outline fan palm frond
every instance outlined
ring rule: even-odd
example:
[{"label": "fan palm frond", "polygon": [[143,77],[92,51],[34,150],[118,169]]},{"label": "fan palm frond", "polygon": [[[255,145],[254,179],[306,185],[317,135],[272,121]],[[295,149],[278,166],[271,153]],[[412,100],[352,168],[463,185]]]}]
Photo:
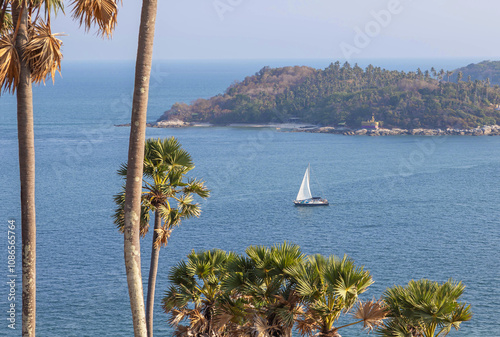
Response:
[{"label": "fan palm frond", "polygon": [[50,15],[50,11],[57,15],[58,11],[62,11],[64,15],[64,4],[62,0],[38,0],[45,5],[44,6],[44,7],[46,15]]},{"label": "fan palm frond", "polygon": [[205,185],[205,182],[201,180],[191,179],[189,179],[187,184],[183,189],[183,193],[188,194],[195,194],[204,199],[209,197],[210,196],[210,192]]},{"label": "fan palm frond", "polygon": [[[122,191],[119,193],[113,196],[116,206],[115,212],[113,216],[114,222],[119,231],[123,233],[125,226],[124,227],[125,221],[124,217],[125,211],[125,186],[122,186]],[[147,233],[149,229],[150,214],[151,206],[143,197],[143,201],[141,204],[140,229],[140,234],[143,238]]]},{"label": "fan palm frond", "polygon": [[376,330],[376,334],[383,337],[423,337],[423,335],[417,333],[415,329],[409,323],[402,320],[389,320],[381,327]]},{"label": "fan palm frond", "polygon": [[0,36],[0,87],[9,92],[14,93],[17,87],[19,82],[20,70],[20,59],[17,51],[15,47],[15,43],[12,33],[8,33]]},{"label": "fan palm frond", "polygon": [[120,175],[120,176],[125,178],[127,175],[127,167],[128,167],[127,163],[123,163],[119,166],[121,167],[117,170],[118,175]]},{"label": "fan palm frond", "polygon": [[305,258],[305,256],[298,245],[292,244],[285,241],[283,244],[273,246],[270,251],[271,255],[274,265],[277,269],[277,273],[281,275],[285,275],[288,269],[294,266],[301,265]]},{"label": "fan palm frond", "polygon": [[296,326],[301,336],[311,336],[315,335],[317,331],[321,329],[321,325],[317,323],[321,320],[315,314],[315,313],[303,307],[300,307],[300,314],[296,321]]},{"label": "fan palm frond", "polygon": [[271,337],[271,335],[269,331],[276,327],[274,325],[270,325],[264,318],[258,315],[254,315],[252,320],[253,324],[253,328],[255,332],[255,336],[260,337]]},{"label": "fan palm frond", "polygon": [[193,330],[194,327],[197,330],[203,330],[203,326],[205,326],[207,322],[206,318],[199,310],[195,309],[194,310],[190,310],[188,315],[189,317],[190,322],[190,326]]},{"label": "fan palm frond", "polygon": [[371,300],[371,301],[359,302],[355,312],[353,314],[354,318],[361,320],[363,323],[363,328],[372,332],[375,328],[383,325],[383,321],[386,317],[388,313],[387,309],[384,306],[382,301]]},{"label": "fan palm frond", "polygon": [[[334,256],[326,257],[319,255],[309,256],[305,264],[286,269],[296,283],[296,290],[303,298],[304,308],[297,321],[300,334],[310,336],[321,332],[321,336],[335,336],[340,328],[336,328],[332,325],[337,321],[342,313],[347,313],[358,300],[358,295],[366,291],[367,287],[373,283],[372,279],[368,271],[364,271],[362,267],[356,266],[353,261],[345,256],[341,259]],[[368,321],[368,316],[366,324],[375,324],[375,321]],[[362,320],[348,325],[364,322]]]},{"label": "fan palm frond", "polygon": [[201,213],[201,208],[200,210],[199,204],[194,204],[192,203],[193,199],[191,195],[185,195],[180,198],[179,199],[178,209],[181,216],[186,219],[194,217],[199,217]]},{"label": "fan palm frond", "polygon": [[160,144],[161,154],[167,154],[163,156],[163,161],[167,164],[171,166],[177,166],[183,167],[189,170],[193,169],[194,165],[192,159],[190,155],[186,150],[182,149],[180,144],[178,140],[174,137],[164,139]]},{"label": "fan palm frond", "polygon": [[168,321],[171,326],[178,326],[188,315],[189,311],[186,309],[179,309],[181,310],[175,309],[171,309],[173,310],[169,310],[170,316],[169,320]]},{"label": "fan palm frond", "polygon": [[56,38],[62,34],[52,34],[51,31],[50,26],[42,21],[38,21],[29,31],[30,38],[24,50],[23,57],[30,67],[32,75],[32,79],[34,83],[45,83],[46,78],[50,75],[54,84],[56,71],[61,72],[61,67],[62,55],[61,51],[62,41]]},{"label": "fan palm frond", "polygon": [[39,10],[43,8],[45,13],[45,17],[48,21],[50,24],[50,16],[53,12],[56,16],[59,11],[60,11],[64,13],[64,4],[62,0],[29,0],[30,4],[30,7],[32,11]]},{"label": "fan palm frond", "polygon": [[170,237],[172,233],[173,229],[169,229],[164,226],[162,227],[154,230],[156,231],[157,237],[156,241],[154,243],[154,247],[157,248],[166,246]]},{"label": "fan palm frond", "polygon": [[73,9],[72,10],[74,19],[79,21],[80,26],[84,26],[86,31],[89,31],[93,26],[97,26],[99,33],[103,36],[110,37],[114,31],[117,21],[117,16],[118,8],[117,1],[113,0],[76,0],[72,2]]},{"label": "fan palm frond", "polygon": [[237,336],[243,334],[248,327],[248,317],[253,314],[248,309],[248,303],[245,299],[240,297],[234,298],[225,293],[222,293],[218,299],[214,319],[214,323],[219,329],[225,327],[230,336]]}]

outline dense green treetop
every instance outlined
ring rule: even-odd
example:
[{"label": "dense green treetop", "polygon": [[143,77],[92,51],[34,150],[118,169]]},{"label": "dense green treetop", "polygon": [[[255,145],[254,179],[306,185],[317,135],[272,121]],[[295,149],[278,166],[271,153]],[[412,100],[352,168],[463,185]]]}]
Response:
[{"label": "dense green treetop", "polygon": [[[461,128],[500,124],[500,111],[495,109],[500,102],[500,87],[490,85],[490,80],[469,80],[462,72],[438,70],[423,71],[419,69],[409,72],[388,70],[370,65],[363,69],[356,64],[353,66],[346,62],[342,66],[338,61],[321,70],[303,66],[276,68],[265,67],[255,74],[233,84],[223,93],[208,99],[198,99],[190,104],[176,103],[158,120],[171,120],[178,119],[188,122],[208,122],[216,124],[286,122],[293,118],[299,118],[301,122],[325,125],[337,125],[344,122],[351,127],[359,127],[362,121],[371,119],[372,115],[386,127],[415,128]],[[452,82],[452,76],[457,76],[456,80]]]}]

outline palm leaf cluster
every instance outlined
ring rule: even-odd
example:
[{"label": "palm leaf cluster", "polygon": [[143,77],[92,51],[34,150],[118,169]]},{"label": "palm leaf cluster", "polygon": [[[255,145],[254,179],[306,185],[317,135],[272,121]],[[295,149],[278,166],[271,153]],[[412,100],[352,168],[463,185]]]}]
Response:
[{"label": "palm leaf cluster", "polygon": [[[341,314],[347,314],[358,302],[358,296],[366,291],[373,281],[368,271],[354,264],[354,261],[345,256],[341,259],[333,256],[327,258],[320,255],[309,256],[308,262],[293,270],[293,274],[297,282],[297,290],[305,296],[307,306],[296,324],[302,335],[313,336],[317,331],[319,336],[337,336],[337,331],[340,327],[335,328],[334,323],[340,318]],[[385,315],[378,302],[371,302],[358,307],[355,317],[361,317],[365,327],[371,329],[380,324]]]},{"label": "palm leaf cluster", "polygon": [[32,79],[33,83],[45,83],[46,77],[50,75],[54,83],[56,71],[61,72],[62,51],[61,51],[62,41],[56,38],[59,34],[52,34],[50,26],[42,21],[33,25],[29,31],[30,40],[25,47],[24,56],[31,69]]},{"label": "palm leaf cluster", "polygon": [[[220,315],[217,307],[222,301],[223,292],[221,280],[227,277],[229,263],[236,257],[233,253],[227,253],[221,250],[215,249],[197,253],[193,252],[189,254],[187,262],[182,261],[175,266],[169,275],[169,279],[172,284],[167,292],[167,296],[163,300],[163,308],[170,313],[169,323],[177,328],[174,336],[188,336],[190,332],[203,333],[209,336],[217,336],[224,335],[224,328],[228,322],[224,315]],[[190,325],[186,326],[181,324],[184,320],[188,320]]]},{"label": "palm leaf cluster", "polygon": [[[56,72],[61,71],[62,51],[62,41],[56,37],[63,34],[51,33],[51,13],[55,14],[59,11],[64,11],[64,6],[62,0],[0,0],[0,87],[9,92],[14,93],[19,82],[21,63],[25,61],[31,71],[31,82],[38,84],[44,82],[49,75],[54,82]],[[110,37],[116,25],[118,8],[116,0],[74,0],[73,4],[73,17],[79,21],[87,30],[96,25],[99,33],[104,36]],[[28,31],[26,43],[21,46],[16,46],[19,26],[19,19],[15,13],[20,13],[18,17],[27,12],[28,14]]]},{"label": "palm leaf cluster", "polygon": [[472,316],[470,305],[464,303],[458,302],[464,291],[465,287],[461,282],[456,282],[450,280],[442,284],[432,281],[426,279],[410,281],[406,287],[395,286],[386,290],[384,294],[383,299],[390,313],[383,327],[379,332],[380,336],[395,337],[435,337],[448,335],[452,328],[458,330],[462,322],[470,320]]},{"label": "palm leaf cluster", "polygon": [[[155,229],[158,238],[154,243],[156,247],[166,246],[173,228],[181,224],[181,220],[199,216],[201,211],[198,204],[194,202],[194,195],[204,198],[209,197],[209,191],[206,187],[204,181],[191,178],[186,178],[186,174],[194,168],[194,164],[190,155],[186,150],[182,149],[181,145],[175,137],[162,139],[147,139],[145,145],[143,188],[141,208],[140,227],[141,237],[149,231],[150,212],[158,212],[161,220],[161,227]],[[114,217],[114,221],[119,231],[123,233],[124,225],[125,184],[121,192],[113,197],[117,206]],[[127,165],[123,164],[117,173],[126,179]]]},{"label": "palm leaf cluster", "polygon": [[17,86],[19,81],[20,67],[20,62],[18,53],[15,47],[15,43],[14,41],[13,34],[5,34],[0,37],[0,87],[2,87],[9,92],[13,92]]},{"label": "palm leaf cluster", "polygon": [[116,0],[76,0],[72,2],[73,8],[73,18],[79,21],[80,25],[85,27],[87,31],[93,26],[98,26],[98,32],[103,36],[111,36],[112,33],[116,25],[117,21],[118,5]]},{"label": "palm leaf cluster", "polygon": [[355,266],[353,261],[346,257],[340,259],[335,257],[309,256],[304,255],[298,246],[286,242],[272,247],[256,246],[249,246],[242,256],[217,250],[193,252],[188,256],[187,262],[182,261],[171,270],[169,278],[171,285],[163,300],[163,308],[170,317],[169,323],[176,329],[175,336],[249,336],[256,337],[291,336],[295,327],[302,336],[338,336],[337,330],[341,328],[333,326],[341,314],[352,313],[357,320],[349,325],[363,323],[365,328],[370,330],[381,324],[387,313],[379,301],[360,302],[358,295],[364,292],[372,282],[369,272]]}]

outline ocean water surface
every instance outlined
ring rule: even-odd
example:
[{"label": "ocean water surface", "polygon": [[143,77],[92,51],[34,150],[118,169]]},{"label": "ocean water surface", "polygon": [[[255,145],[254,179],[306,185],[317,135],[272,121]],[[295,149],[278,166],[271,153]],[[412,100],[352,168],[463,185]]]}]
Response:
[{"label": "ocean water surface", "polygon": [[[168,286],[167,272],[192,250],[219,248],[240,253],[249,245],[271,245],[286,240],[300,245],[305,253],[348,255],[371,272],[375,281],[363,298],[380,297],[386,288],[395,284],[405,285],[411,279],[427,278],[442,282],[450,278],[463,281],[467,287],[463,299],[472,305],[474,318],[451,336],[498,336],[497,318],[500,314],[499,266],[500,260],[500,137],[349,137],[340,135],[278,132],[272,129],[218,128],[149,129],[148,137],[176,136],[192,155],[196,165],[192,175],[205,180],[213,195],[203,203],[201,218],[186,221],[174,233],[167,247],[161,250],[155,306],[155,335],[172,336],[161,307],[161,299]],[[37,336],[131,336],[133,332],[123,258],[123,239],[112,224],[113,195],[120,190],[121,181],[115,172],[127,157],[129,128],[112,125],[129,122],[134,65],[126,63],[73,63],[63,67],[63,78],[34,90],[37,185]],[[187,62],[177,61],[156,64],[153,68],[148,120],[154,121],[177,100],[186,102],[220,93],[230,84],[256,72],[265,65],[295,65],[297,61]],[[18,309],[16,330],[7,329],[7,220],[18,220],[17,241],[21,241],[15,98],[4,94],[0,99],[0,153],[2,173],[0,177],[0,258],[4,267],[0,268],[0,336],[20,336],[21,315]],[[292,203],[298,191],[305,169],[310,162],[312,169],[312,192],[330,200],[330,206],[321,208],[295,208]],[[451,69],[477,60],[374,60],[373,64],[407,70],[450,64]],[[150,234],[142,241],[143,277],[147,278],[151,240]],[[18,248],[17,309],[21,307],[20,244]],[[359,326],[346,328],[342,336],[363,336]],[[304,60],[302,64],[325,68],[330,61]]]}]

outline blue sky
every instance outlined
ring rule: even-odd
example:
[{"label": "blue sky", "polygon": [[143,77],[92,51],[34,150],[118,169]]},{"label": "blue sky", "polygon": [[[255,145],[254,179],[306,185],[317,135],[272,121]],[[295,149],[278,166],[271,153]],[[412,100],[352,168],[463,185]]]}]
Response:
[{"label": "blue sky", "polygon": [[[500,59],[499,29],[500,1],[484,0],[290,0],[187,0],[179,1],[159,0],[154,53],[154,59],[216,59],[327,58],[331,59],[390,58],[469,58]],[[117,27],[112,40],[104,40],[90,32],[86,34],[70,16],[70,9],[66,7],[67,17],[60,14],[53,24],[53,32],[65,32],[67,36],[62,37],[65,60],[135,60],[140,12],[142,2],[138,0],[125,0],[120,8]]]}]

